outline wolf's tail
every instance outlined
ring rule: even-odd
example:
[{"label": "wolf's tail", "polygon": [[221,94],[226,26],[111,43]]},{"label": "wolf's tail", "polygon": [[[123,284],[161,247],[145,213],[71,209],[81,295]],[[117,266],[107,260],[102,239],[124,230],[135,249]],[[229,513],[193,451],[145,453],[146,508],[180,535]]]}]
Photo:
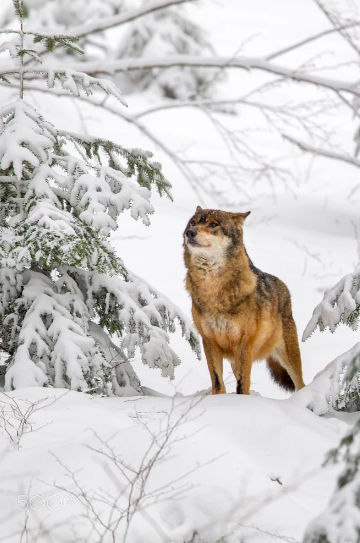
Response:
[{"label": "wolf's tail", "polygon": [[287,391],[291,392],[295,392],[295,386],[286,369],[281,366],[282,365],[270,356],[266,361],[269,370],[272,378],[278,385]]}]

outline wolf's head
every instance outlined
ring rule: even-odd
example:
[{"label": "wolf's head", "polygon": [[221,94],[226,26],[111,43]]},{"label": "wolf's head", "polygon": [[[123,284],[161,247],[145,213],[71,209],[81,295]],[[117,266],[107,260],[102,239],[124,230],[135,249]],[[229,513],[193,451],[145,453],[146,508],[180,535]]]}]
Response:
[{"label": "wolf's head", "polygon": [[242,228],[244,221],[251,212],[241,213],[235,213],[209,209],[203,209],[198,205],[195,213],[186,226],[184,233],[184,244],[185,254],[192,256],[200,256],[203,258],[219,259],[224,258],[226,254],[230,255],[234,250],[242,244]]}]

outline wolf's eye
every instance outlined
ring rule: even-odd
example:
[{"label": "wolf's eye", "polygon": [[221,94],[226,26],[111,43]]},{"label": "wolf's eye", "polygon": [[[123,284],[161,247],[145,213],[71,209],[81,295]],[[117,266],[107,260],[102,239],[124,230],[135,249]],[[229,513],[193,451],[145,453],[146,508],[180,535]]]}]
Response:
[{"label": "wolf's eye", "polygon": [[209,226],[212,228],[214,228],[218,226],[218,224],[213,222],[211,222]]}]

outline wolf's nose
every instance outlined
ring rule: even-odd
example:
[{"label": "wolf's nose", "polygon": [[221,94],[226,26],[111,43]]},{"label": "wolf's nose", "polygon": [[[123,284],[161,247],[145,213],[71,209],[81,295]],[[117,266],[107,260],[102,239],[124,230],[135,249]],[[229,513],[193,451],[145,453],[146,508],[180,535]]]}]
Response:
[{"label": "wolf's nose", "polygon": [[195,228],[191,228],[187,230],[186,235],[189,238],[194,238],[197,234],[197,229]]}]

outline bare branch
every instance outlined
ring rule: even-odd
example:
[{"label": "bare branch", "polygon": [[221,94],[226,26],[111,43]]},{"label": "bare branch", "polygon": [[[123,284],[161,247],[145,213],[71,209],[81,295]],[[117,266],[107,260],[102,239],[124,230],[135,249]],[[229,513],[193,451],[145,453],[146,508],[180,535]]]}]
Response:
[{"label": "bare branch", "polygon": [[338,32],[346,41],[359,56],[360,54],[360,50],[357,45],[354,41],[349,33],[343,28],[339,27],[339,22],[337,17],[333,15],[329,9],[328,10],[321,0],[314,0],[315,3],[330,22],[333,26]]},{"label": "bare branch", "polygon": [[[311,136],[316,135],[319,140],[327,141],[329,136],[320,123],[316,122],[316,115],[324,111],[324,101],[313,101],[310,108],[309,104],[303,104],[283,106],[274,106],[259,102],[246,100],[242,98],[234,100],[211,100],[193,101],[189,100],[181,103],[167,104],[153,108],[132,116],[105,102],[96,101],[92,98],[83,96],[80,99],[96,107],[103,108],[125,121],[134,125],[137,129],[157,146],[161,148],[183,174],[200,201],[204,202],[202,194],[205,193],[221,205],[225,203],[229,204],[226,188],[212,183],[213,178],[226,177],[234,188],[239,191],[249,200],[249,195],[243,185],[244,178],[251,179],[255,182],[265,179],[273,187],[275,179],[280,179],[289,190],[288,180],[294,178],[289,170],[280,166],[279,161],[266,159],[254,149],[250,148],[248,139],[242,134],[229,130],[215,113],[229,113],[220,107],[237,103],[246,107],[253,107],[260,111],[268,125],[274,128],[281,136],[288,127],[300,128],[304,130]],[[180,107],[196,107],[204,114],[215,127],[232,158],[233,164],[202,160],[192,160],[171,149],[140,120],[142,116],[148,115],[162,109],[178,108]],[[27,89],[42,92],[48,92],[45,88],[32,83],[27,85]],[[55,94],[59,96],[68,96],[67,92],[57,88]],[[334,107],[334,101],[329,101],[328,107]],[[306,107],[306,115],[303,114]]]},{"label": "bare branch", "polygon": [[[2,391],[0,398],[4,397],[8,400],[0,400],[0,425],[8,436],[9,440],[17,451],[18,449],[19,451],[21,438],[27,433],[37,431],[52,423],[50,422],[46,423],[43,425],[33,429],[33,423],[29,421],[33,414],[42,409],[50,406],[68,394],[69,390],[60,396],[54,398],[48,403],[44,404],[46,401],[51,399],[50,396],[33,402],[28,400],[17,400],[6,393]],[[23,402],[25,406],[23,409],[20,405],[19,401]]]},{"label": "bare branch", "polygon": [[333,33],[338,32],[342,30],[356,26],[360,26],[360,22],[356,21],[345,25],[338,26],[313,35],[292,45],[277,51],[273,53],[266,57],[266,60],[270,61],[278,57],[288,53],[305,45],[311,42]]},{"label": "bare branch", "polygon": [[306,152],[312,153],[316,155],[322,156],[333,159],[342,161],[357,167],[360,167],[360,160],[356,158],[349,155],[342,154],[335,151],[325,149],[314,146],[306,142],[300,140],[292,136],[287,135],[283,133],[283,138],[296,145],[302,150]]}]

